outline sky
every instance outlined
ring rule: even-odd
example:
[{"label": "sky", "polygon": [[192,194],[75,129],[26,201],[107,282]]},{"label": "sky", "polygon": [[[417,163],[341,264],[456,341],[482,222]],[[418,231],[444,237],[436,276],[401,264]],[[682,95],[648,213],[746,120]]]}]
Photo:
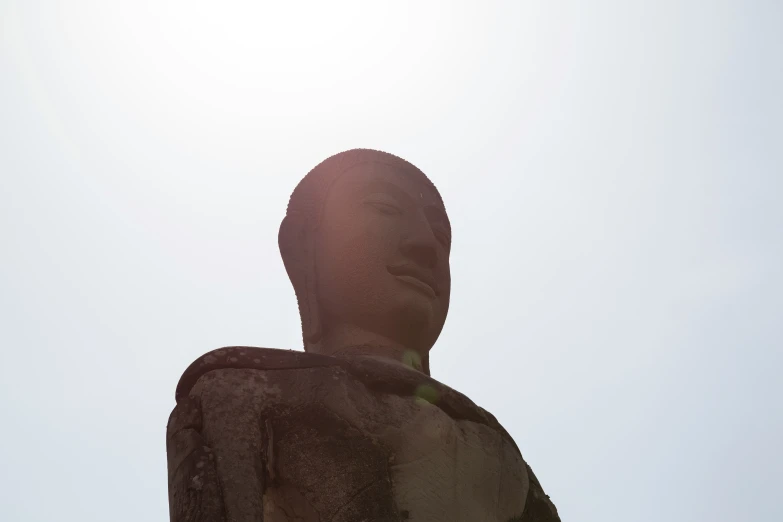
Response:
[{"label": "sky", "polygon": [[432,375],[494,414],[512,435],[566,522],[783,520],[783,410],[783,276],[783,2],[685,0],[325,2],[82,1],[0,0],[0,479],[0,519],[7,522],[168,520],[165,429],[179,375],[200,354],[228,344],[301,349],[297,304],[277,249],[277,233],[291,190],[312,167],[334,153],[359,146],[384,150],[408,159],[429,175],[443,196],[453,228],[451,309],[431,357]]}]

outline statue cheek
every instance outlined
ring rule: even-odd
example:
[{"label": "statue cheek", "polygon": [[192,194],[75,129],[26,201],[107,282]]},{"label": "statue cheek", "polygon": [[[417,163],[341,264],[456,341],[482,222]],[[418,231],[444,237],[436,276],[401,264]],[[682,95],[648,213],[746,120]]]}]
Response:
[{"label": "statue cheek", "polygon": [[397,258],[400,248],[400,234],[396,229],[389,227],[379,227],[367,227],[355,241],[351,241],[350,247],[352,251],[350,255],[352,259],[356,259],[363,263],[370,265],[377,265],[382,264],[384,267]]}]

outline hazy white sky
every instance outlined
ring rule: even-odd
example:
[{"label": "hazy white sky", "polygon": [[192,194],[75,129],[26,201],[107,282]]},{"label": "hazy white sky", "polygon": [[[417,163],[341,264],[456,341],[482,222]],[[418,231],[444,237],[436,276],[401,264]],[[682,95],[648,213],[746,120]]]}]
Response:
[{"label": "hazy white sky", "polygon": [[495,414],[513,435],[566,522],[783,520],[783,410],[783,277],[783,2],[634,0],[467,2],[220,2],[0,0],[0,521],[167,521],[165,428],[178,376],[193,359],[212,348],[236,344],[297,349],[301,345],[295,299],[278,253],[276,235],[289,195],[299,178],[326,156],[353,147],[378,148],[402,156],[423,169],[441,190],[454,228],[452,311],[432,356],[433,375]]}]

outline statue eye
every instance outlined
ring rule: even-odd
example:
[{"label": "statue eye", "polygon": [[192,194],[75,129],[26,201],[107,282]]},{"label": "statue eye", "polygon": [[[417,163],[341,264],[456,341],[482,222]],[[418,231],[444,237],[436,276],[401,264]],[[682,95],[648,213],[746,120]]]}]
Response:
[{"label": "statue eye", "polygon": [[374,200],[370,201],[365,202],[374,208],[381,213],[387,215],[396,215],[401,214],[400,209],[391,203]]}]

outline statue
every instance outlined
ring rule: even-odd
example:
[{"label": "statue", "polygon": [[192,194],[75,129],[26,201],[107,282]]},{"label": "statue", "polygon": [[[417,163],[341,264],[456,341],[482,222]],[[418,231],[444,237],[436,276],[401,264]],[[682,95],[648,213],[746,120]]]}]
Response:
[{"label": "statue", "polygon": [[313,169],[295,188],[279,232],[279,247],[296,295],[302,322],[304,352],[250,347],[228,347],[209,352],[195,361],[181,377],[167,431],[170,515],[172,522],[403,521],[422,522],[559,521],[558,514],[512,440],[495,418],[464,396],[430,377],[429,353],[444,325],[449,305],[451,229],[445,208],[436,188],[420,170],[404,160],[383,152],[361,149],[333,155]]}]

